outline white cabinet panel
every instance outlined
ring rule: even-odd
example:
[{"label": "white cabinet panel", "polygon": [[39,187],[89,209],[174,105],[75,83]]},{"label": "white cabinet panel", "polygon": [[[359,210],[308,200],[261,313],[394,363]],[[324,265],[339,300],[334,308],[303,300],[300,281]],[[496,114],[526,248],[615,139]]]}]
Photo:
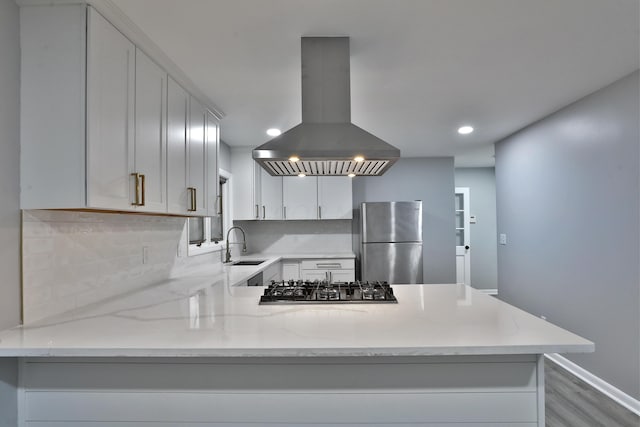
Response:
[{"label": "white cabinet panel", "polygon": [[283,219],[283,177],[272,176],[260,167],[261,209],[261,219],[268,220],[279,220]]},{"label": "white cabinet panel", "polygon": [[187,134],[189,103],[189,94],[171,78],[168,78],[167,101],[167,185],[168,213],[187,215],[190,201],[188,192],[187,167],[187,149],[188,145]]},{"label": "white cabinet panel", "polygon": [[213,220],[219,220],[221,213],[221,198],[219,192],[219,137],[219,120],[209,111],[206,112],[206,134],[207,168],[207,184],[206,188],[207,194],[207,205],[208,215],[217,219]]},{"label": "white cabinet panel", "polygon": [[233,220],[255,220],[260,219],[260,201],[258,197],[260,171],[257,167],[257,163],[252,158],[250,148],[232,148],[231,153],[231,166],[233,173],[232,185],[233,199]]},{"label": "white cabinet panel", "polygon": [[352,178],[346,177],[320,176],[318,179],[318,219],[352,219],[352,211],[353,207],[352,198]]},{"label": "white cabinet panel", "polygon": [[282,280],[297,280],[301,279],[300,272],[300,262],[292,262],[288,261],[282,263]]},{"label": "white cabinet panel", "polygon": [[133,208],[132,179],[130,175],[133,171],[134,147],[134,114],[135,46],[98,13],[92,8],[88,8],[87,82],[87,180],[87,206],[96,208],[129,210]]},{"label": "white cabinet panel", "polygon": [[141,51],[137,48],[136,55],[135,114],[135,152],[133,172],[141,174],[144,184],[141,190],[141,198],[139,209],[148,212],[167,212],[166,183],[166,146],[165,127],[166,85],[167,75],[163,70]]},{"label": "white cabinet panel", "polygon": [[310,219],[318,219],[317,184],[317,177],[283,177],[283,202],[285,215],[285,219],[297,220]]},{"label": "white cabinet panel", "polygon": [[207,111],[203,105],[193,97],[190,97],[190,101],[188,153],[188,168],[190,199],[190,203],[192,204],[191,213],[203,216],[207,214],[206,193],[206,170],[207,166],[206,147],[206,117]]}]

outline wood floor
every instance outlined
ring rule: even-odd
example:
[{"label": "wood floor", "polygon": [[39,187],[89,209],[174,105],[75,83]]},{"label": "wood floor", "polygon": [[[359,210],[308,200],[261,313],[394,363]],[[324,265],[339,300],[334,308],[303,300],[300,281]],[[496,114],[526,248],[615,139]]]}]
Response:
[{"label": "wood floor", "polygon": [[546,427],[640,427],[640,417],[623,407],[549,360],[545,360]]}]

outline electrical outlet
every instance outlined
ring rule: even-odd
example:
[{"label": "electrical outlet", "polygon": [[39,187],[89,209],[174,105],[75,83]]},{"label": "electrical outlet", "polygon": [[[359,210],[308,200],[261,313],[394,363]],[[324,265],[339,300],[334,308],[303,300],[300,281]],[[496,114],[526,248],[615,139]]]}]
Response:
[{"label": "electrical outlet", "polygon": [[499,244],[502,245],[506,245],[507,243],[507,235],[504,233],[500,233],[499,236]]},{"label": "electrical outlet", "polygon": [[147,246],[143,246],[142,249],[142,264],[146,264],[148,263],[149,251],[149,247]]}]

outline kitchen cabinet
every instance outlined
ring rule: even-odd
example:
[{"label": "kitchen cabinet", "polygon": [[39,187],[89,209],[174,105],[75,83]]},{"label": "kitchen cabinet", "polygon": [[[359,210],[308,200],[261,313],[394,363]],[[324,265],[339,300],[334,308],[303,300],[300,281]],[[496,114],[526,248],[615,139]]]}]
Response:
[{"label": "kitchen cabinet", "polygon": [[352,178],[339,176],[318,176],[318,219],[352,219],[353,202],[352,201]]},{"label": "kitchen cabinet", "polygon": [[89,7],[87,17],[87,71],[86,75],[87,119],[87,194],[86,207],[125,210],[134,210],[141,201],[141,179],[139,175],[132,177],[131,173],[138,173],[135,169],[135,95],[134,86],[136,71],[136,50],[134,45],[97,12]]},{"label": "kitchen cabinet", "polygon": [[185,215],[189,214],[190,204],[190,194],[187,176],[188,119],[189,115],[189,93],[169,76],[167,87],[167,185],[168,213]]},{"label": "kitchen cabinet", "polygon": [[284,215],[286,211],[283,210],[283,177],[272,176],[261,167],[257,166],[261,170],[259,171],[260,183],[260,219],[265,220],[279,220],[286,219]]},{"label": "kitchen cabinet", "polygon": [[212,186],[213,194],[207,194],[207,176],[216,179],[219,134],[217,117],[170,78],[166,71],[92,7],[85,4],[70,4],[47,7],[22,7],[21,12],[21,172],[21,209],[89,209],[184,214],[194,201],[196,216],[216,211],[217,186]]},{"label": "kitchen cabinet", "polygon": [[135,146],[133,162],[133,167],[130,173],[135,178],[139,174],[141,187],[136,195],[134,187],[134,199],[135,207],[148,212],[167,212],[166,137],[166,104],[167,74],[138,48],[136,52],[135,109]]},{"label": "kitchen cabinet", "polygon": [[355,281],[355,263],[354,259],[309,259],[300,261],[300,275],[302,280],[329,280],[332,282],[351,282]]},{"label": "kitchen cabinet", "polygon": [[233,172],[232,187],[233,220],[256,220],[260,218],[260,201],[258,197],[259,189],[259,176],[260,172],[259,167],[252,157],[250,148],[244,147],[239,148],[233,147],[231,150],[231,167]]},{"label": "kitchen cabinet", "polygon": [[207,207],[208,215],[218,221],[221,217],[221,198],[219,180],[219,121],[211,111],[206,111],[206,155],[207,161],[206,174],[207,182],[206,189]]},{"label": "kitchen cabinet", "polygon": [[283,207],[285,219],[295,220],[318,219],[317,181],[317,177],[308,177],[283,177]]},{"label": "kitchen cabinet", "polygon": [[282,280],[300,280],[300,261],[295,261],[286,260],[282,262]]},{"label": "kitchen cabinet", "polygon": [[283,266],[281,262],[276,262],[269,266],[263,270],[263,281],[262,285],[265,286],[269,285],[273,281],[278,281],[282,280],[282,266]]},{"label": "kitchen cabinet", "polygon": [[189,120],[189,131],[187,155],[188,161],[188,190],[190,194],[190,213],[200,216],[204,216],[207,214],[206,179],[206,173],[207,163],[205,135],[206,137],[206,116],[207,112],[204,106],[194,97],[190,97]]}]

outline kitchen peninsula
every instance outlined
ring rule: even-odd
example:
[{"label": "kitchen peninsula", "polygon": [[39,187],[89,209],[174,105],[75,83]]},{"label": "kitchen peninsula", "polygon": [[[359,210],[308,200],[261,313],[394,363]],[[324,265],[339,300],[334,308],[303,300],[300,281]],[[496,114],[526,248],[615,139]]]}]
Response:
[{"label": "kitchen peninsula", "polygon": [[[199,272],[108,301],[0,333],[0,356],[21,358],[20,414],[23,426],[94,426],[122,422],[135,427],[157,423],[174,426],[217,425],[367,425],[371,423],[436,426],[495,425],[544,426],[544,397],[543,352],[593,352],[593,343],[464,285],[393,285],[398,304],[308,305],[257,305],[264,287],[233,286],[224,268]],[[248,275],[252,267],[242,267]]]}]

